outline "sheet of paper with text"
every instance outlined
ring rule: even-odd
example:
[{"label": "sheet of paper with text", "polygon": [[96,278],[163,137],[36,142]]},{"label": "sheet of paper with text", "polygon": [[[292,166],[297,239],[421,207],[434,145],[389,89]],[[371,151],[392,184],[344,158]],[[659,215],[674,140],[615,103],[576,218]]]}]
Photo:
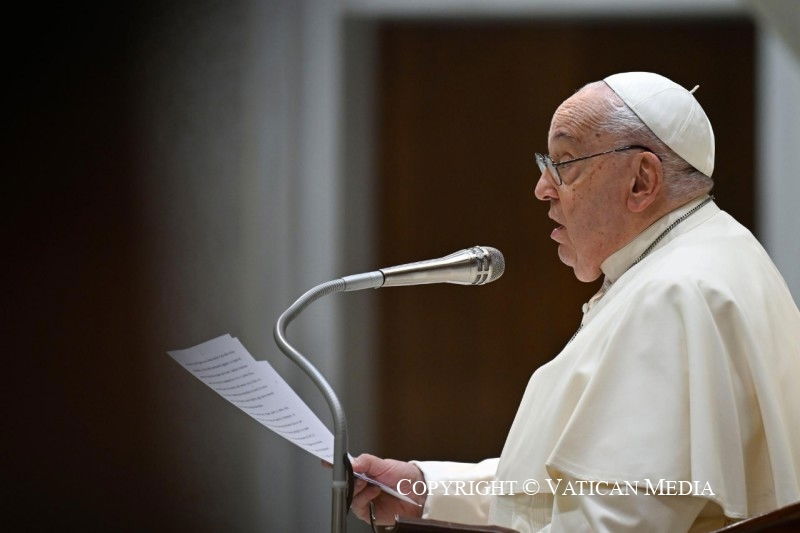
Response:
[{"label": "sheet of paper with text", "polygon": [[268,362],[255,360],[238,339],[226,334],[188,349],[168,351],[169,355],[196,377],[228,401],[261,424],[303,449],[325,461],[332,462],[333,446],[333,436],[329,430],[272,367]]}]

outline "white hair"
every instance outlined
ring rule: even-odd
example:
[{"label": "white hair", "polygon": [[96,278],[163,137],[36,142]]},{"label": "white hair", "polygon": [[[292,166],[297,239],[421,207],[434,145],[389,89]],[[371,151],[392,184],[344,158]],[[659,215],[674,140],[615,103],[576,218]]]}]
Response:
[{"label": "white hair", "polygon": [[667,196],[673,200],[688,200],[702,193],[710,191],[714,184],[712,178],[699,171],[677,154],[655,135],[652,131],[622,100],[604,81],[589,83],[585,88],[602,86],[608,90],[602,91],[604,95],[600,102],[604,117],[602,125],[603,130],[611,133],[621,140],[621,145],[639,145],[647,147],[661,159]]}]

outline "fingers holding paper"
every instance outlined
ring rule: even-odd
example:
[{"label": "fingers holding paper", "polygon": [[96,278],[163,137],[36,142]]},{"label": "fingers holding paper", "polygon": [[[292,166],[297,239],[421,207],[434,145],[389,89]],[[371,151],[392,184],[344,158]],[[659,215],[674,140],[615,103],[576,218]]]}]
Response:
[{"label": "fingers holding paper", "polygon": [[377,486],[357,478],[354,487],[354,495],[351,509],[357,517],[369,524],[370,518],[369,502],[373,503],[375,511],[376,525],[392,525],[396,515],[415,517],[421,517],[426,495],[416,495],[410,490],[415,481],[425,481],[421,470],[411,463],[389,459],[383,459],[367,454],[361,454],[352,463],[353,469],[355,473],[364,475],[389,487],[413,500],[416,504],[404,501],[388,493]]}]

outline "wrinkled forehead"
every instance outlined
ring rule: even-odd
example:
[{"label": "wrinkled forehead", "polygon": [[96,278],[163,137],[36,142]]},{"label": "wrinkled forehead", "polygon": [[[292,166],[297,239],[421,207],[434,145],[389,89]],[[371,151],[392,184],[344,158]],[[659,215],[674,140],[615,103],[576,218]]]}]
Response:
[{"label": "wrinkled forehead", "polygon": [[602,103],[602,89],[592,88],[585,88],[563,102],[557,109],[552,118],[548,138],[548,146],[551,151],[567,149],[584,149],[593,148],[604,143],[609,134],[606,125],[607,112]]}]

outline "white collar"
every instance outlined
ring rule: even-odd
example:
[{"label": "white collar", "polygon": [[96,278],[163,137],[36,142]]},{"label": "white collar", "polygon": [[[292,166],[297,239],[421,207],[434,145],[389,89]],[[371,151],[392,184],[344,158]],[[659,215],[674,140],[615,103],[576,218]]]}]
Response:
[{"label": "white collar", "polygon": [[[678,219],[707,199],[707,194],[693,200],[663,216],[639,234],[627,244],[608,257],[601,265],[601,269],[606,278],[606,282],[613,283],[632,266],[633,262],[646,250],[659,235]],[[696,224],[684,224],[682,230],[685,231]],[[671,239],[665,238],[656,247],[662,246]],[[680,233],[670,232],[669,236],[673,237]],[[713,200],[708,203],[713,204]],[[700,210],[705,210],[707,206]]]}]

